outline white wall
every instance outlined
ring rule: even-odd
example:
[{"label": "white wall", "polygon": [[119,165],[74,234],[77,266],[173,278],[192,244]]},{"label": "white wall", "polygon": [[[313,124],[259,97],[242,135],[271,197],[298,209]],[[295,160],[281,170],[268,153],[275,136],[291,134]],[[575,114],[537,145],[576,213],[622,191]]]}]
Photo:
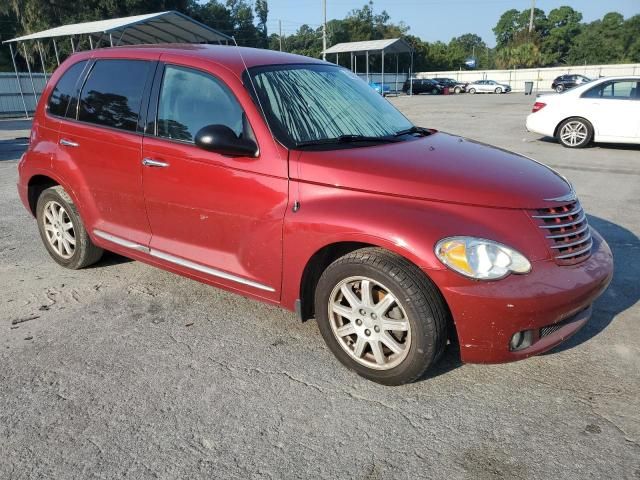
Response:
[{"label": "white wall", "polygon": [[442,77],[453,78],[462,82],[472,82],[478,80],[487,79],[510,84],[514,91],[524,91],[524,81],[534,81],[534,92],[540,90],[550,90],[553,79],[562,74],[581,74],[593,79],[604,76],[640,75],[640,64],[619,64],[617,65],[594,65],[532,69],[491,70],[457,71],[433,72],[416,72],[416,78],[425,78]]}]

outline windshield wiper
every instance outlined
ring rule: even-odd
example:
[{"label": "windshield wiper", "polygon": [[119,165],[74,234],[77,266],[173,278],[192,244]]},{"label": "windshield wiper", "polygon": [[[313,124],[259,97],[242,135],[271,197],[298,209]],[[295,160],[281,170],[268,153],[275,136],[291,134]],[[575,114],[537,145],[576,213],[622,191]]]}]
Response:
[{"label": "windshield wiper", "polygon": [[410,128],[396,132],[393,137],[397,137],[409,134],[418,133],[424,135],[422,136],[427,136],[432,134],[432,132],[426,128],[415,126],[410,127]]},{"label": "windshield wiper", "polygon": [[342,135],[338,137],[298,142],[295,145],[295,147],[301,147],[321,145],[337,144],[344,143],[365,142],[388,143],[394,143],[399,141],[395,136],[384,136],[380,137],[350,134],[348,135]]}]

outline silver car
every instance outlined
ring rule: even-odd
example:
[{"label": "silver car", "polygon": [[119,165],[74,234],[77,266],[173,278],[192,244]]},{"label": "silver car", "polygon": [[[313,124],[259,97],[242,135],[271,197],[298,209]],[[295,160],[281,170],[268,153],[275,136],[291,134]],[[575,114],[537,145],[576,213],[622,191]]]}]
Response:
[{"label": "silver car", "polygon": [[467,92],[472,94],[479,93],[494,93],[498,94],[503,93],[507,93],[511,91],[510,85],[506,84],[499,83],[495,81],[491,80],[479,80],[471,83],[467,86]]}]

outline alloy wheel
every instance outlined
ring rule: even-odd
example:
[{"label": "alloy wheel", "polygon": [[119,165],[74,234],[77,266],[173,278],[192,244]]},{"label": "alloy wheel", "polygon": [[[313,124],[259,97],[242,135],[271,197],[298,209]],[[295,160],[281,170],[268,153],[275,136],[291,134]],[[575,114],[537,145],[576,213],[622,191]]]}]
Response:
[{"label": "alloy wheel", "polygon": [[65,259],[69,259],[74,255],[76,247],[76,239],[74,227],[68,213],[62,205],[56,201],[50,200],[45,206],[43,212],[43,226],[47,240],[55,252],[61,257]]},{"label": "alloy wheel", "polygon": [[367,277],[355,276],[344,279],[335,286],[329,298],[328,310],[331,329],[342,349],[355,361],[369,368],[380,370],[387,370],[398,366],[407,356],[411,342],[411,327],[407,314],[398,299],[383,284]]},{"label": "alloy wheel", "polygon": [[574,147],[580,145],[585,142],[589,134],[587,126],[583,123],[579,121],[572,121],[568,122],[561,128],[560,135],[562,142],[569,146]]}]

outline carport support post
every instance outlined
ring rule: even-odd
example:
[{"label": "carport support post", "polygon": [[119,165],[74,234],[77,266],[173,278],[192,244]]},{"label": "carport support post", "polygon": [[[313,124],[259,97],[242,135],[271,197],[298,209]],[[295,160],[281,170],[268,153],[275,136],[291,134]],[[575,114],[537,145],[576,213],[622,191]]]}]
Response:
[{"label": "carport support post", "polygon": [[409,72],[410,92],[410,96],[412,96],[413,92],[413,81],[412,77],[413,73],[413,51],[411,51],[410,54],[410,65]]},{"label": "carport support post", "polygon": [[395,90],[396,96],[398,93],[398,78],[399,60],[399,53],[397,53],[396,56],[396,65],[395,84]]},{"label": "carport support post", "polygon": [[45,85],[48,81],[48,77],[47,76],[46,69],[42,47],[39,41],[37,43],[40,57],[44,76],[45,80]]},{"label": "carport support post", "polygon": [[353,52],[350,52],[350,68],[352,72],[354,68],[354,56]]},{"label": "carport support post", "polygon": [[[37,105],[38,99],[36,92],[35,85],[33,79],[32,73],[29,62],[28,58],[25,44],[23,42],[23,48],[24,56],[28,70],[30,80],[32,87],[34,98],[34,105]],[[34,109],[35,111],[35,106]]]},{"label": "carport support post", "polygon": [[382,69],[381,78],[381,94],[384,98],[384,70],[385,62],[384,64],[385,54],[384,50],[383,48],[382,52],[381,71]]},{"label": "carport support post", "polygon": [[17,69],[17,65],[15,60],[15,56],[12,43],[9,43],[11,55],[17,82],[18,83],[18,87],[21,97],[25,113],[25,118],[29,118],[28,111],[22,88],[21,83],[20,77]]},{"label": "carport support post", "polygon": [[73,37],[70,37],[70,41],[72,50],[72,53],[75,53],[75,46],[74,44]]},{"label": "carport support post", "polygon": [[88,36],[89,40],[90,48],[92,51],[94,47],[93,44],[92,36],[90,33]]},{"label": "carport support post", "polygon": [[110,46],[112,47],[114,46],[113,41],[113,37],[112,33],[109,33]]},{"label": "carport support post", "polygon": [[59,53],[55,39],[52,39],[53,44],[54,48],[55,55],[58,67],[60,64]]},{"label": "carport support post", "polygon": [[369,74],[369,53],[370,52],[366,51],[366,73],[367,83],[370,83]]}]

